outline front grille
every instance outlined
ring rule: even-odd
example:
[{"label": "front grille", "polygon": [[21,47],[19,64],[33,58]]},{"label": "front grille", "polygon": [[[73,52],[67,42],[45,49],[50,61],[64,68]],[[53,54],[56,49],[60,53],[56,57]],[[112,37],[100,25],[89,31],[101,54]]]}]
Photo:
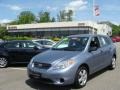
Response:
[{"label": "front grille", "polygon": [[51,66],[51,64],[42,63],[36,62],[34,62],[34,67],[42,69],[49,69]]},{"label": "front grille", "polygon": [[35,78],[37,77],[33,75],[29,75],[29,77],[33,79],[42,83],[55,83],[51,80],[46,78],[39,77]]}]

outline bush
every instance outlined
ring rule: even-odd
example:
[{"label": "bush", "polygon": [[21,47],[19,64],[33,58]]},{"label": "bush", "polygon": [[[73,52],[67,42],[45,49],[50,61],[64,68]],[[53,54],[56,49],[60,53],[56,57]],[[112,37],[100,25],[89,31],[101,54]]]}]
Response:
[{"label": "bush", "polygon": [[21,37],[15,37],[9,36],[5,36],[4,35],[3,40],[32,40],[32,38],[30,37],[25,37],[27,36]]},{"label": "bush", "polygon": [[54,41],[60,41],[62,39],[60,38],[56,37],[51,39]]}]

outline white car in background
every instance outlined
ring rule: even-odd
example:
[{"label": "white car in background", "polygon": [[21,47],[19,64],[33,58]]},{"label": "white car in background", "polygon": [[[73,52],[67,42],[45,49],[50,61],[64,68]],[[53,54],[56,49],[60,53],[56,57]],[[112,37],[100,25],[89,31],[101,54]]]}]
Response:
[{"label": "white car in background", "polygon": [[4,42],[1,38],[0,40],[0,43]]},{"label": "white car in background", "polygon": [[43,46],[44,47],[50,48],[56,44],[57,43],[50,39],[37,39],[33,40],[33,41],[37,42]]}]

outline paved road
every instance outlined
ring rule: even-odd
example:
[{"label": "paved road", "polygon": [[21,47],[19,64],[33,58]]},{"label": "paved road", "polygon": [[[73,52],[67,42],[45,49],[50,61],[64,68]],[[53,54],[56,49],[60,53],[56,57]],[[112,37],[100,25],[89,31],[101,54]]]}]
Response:
[{"label": "paved road", "polygon": [[87,86],[81,89],[75,89],[71,86],[62,87],[51,85],[49,85],[41,84],[37,82],[33,82],[28,79],[26,72],[26,67],[24,66],[12,66],[8,68],[4,69],[0,69],[0,90],[120,90],[120,43],[115,44],[117,45],[117,51],[118,55],[117,64],[117,68],[114,70],[113,71],[105,69],[97,73],[92,76],[91,77],[87,84]]}]

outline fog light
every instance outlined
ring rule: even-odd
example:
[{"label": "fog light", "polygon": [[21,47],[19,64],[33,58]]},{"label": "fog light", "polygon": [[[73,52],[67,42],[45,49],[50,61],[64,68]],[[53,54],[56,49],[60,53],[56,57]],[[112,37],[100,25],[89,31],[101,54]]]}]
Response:
[{"label": "fog light", "polygon": [[64,83],[64,79],[62,77],[60,80],[61,83]]}]

